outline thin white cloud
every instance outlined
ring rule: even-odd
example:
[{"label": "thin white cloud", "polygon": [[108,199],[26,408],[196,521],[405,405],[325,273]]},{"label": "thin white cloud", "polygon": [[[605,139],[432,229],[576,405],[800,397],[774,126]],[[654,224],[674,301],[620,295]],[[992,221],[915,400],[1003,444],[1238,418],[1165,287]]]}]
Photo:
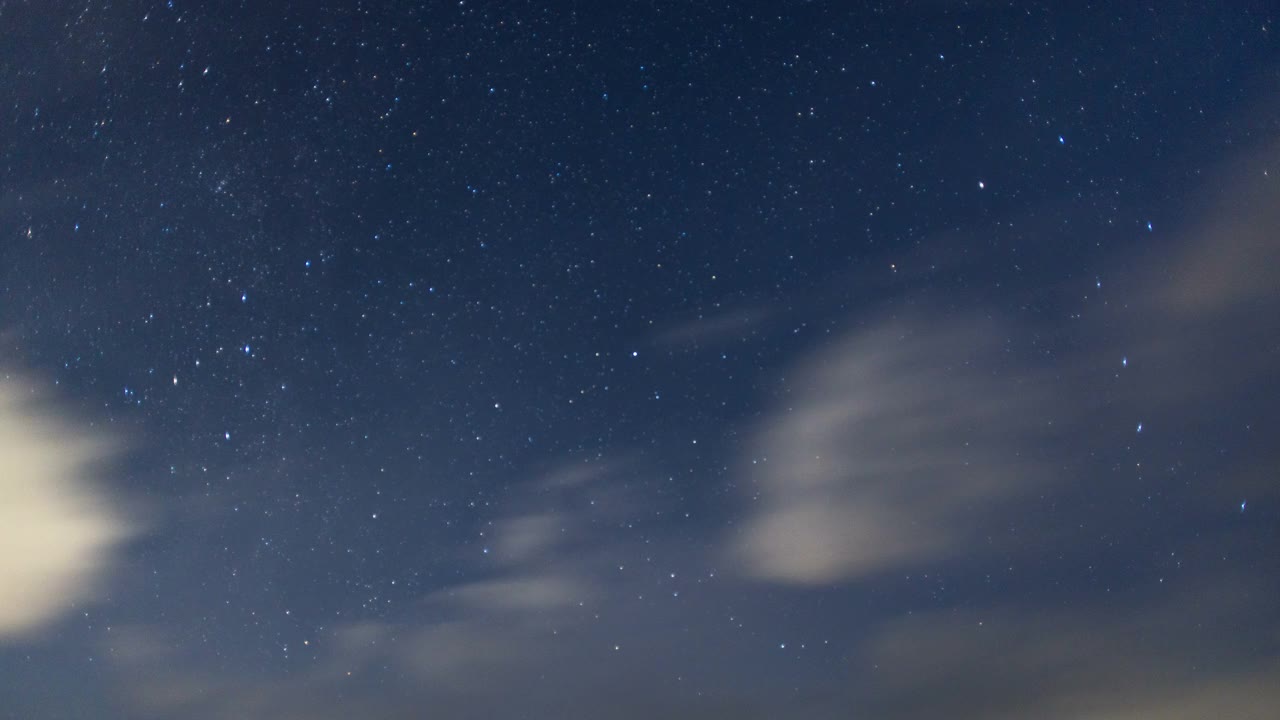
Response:
[{"label": "thin white cloud", "polygon": [[493,613],[550,610],[568,607],[592,596],[594,592],[587,584],[571,576],[546,573],[517,577],[489,580],[466,584],[440,593],[435,599],[451,601],[471,613]]},{"label": "thin white cloud", "polygon": [[502,521],[498,524],[494,546],[494,553],[498,561],[504,564],[520,564],[537,560],[553,549],[564,525],[562,518],[553,513],[542,513],[521,516]]},{"label": "thin white cloud", "polygon": [[799,584],[823,584],[853,579],[902,564],[942,558],[971,545],[993,510],[1033,488],[1040,487],[1050,472],[1044,464],[1029,461],[1029,446],[1066,408],[1043,406],[1044,384],[1029,375],[993,374],[990,368],[999,366],[999,333],[986,321],[949,319],[894,321],[857,333],[792,370],[788,403],[776,409],[757,432],[747,462],[752,495],[749,515],[734,543],[733,554],[746,574],[762,579]]},{"label": "thin white cloud", "polygon": [[699,313],[691,317],[676,321],[655,336],[655,343],[660,346],[689,346],[710,345],[759,336],[764,328],[776,315],[776,311],[758,305],[754,306],[737,307],[727,310],[718,306],[710,314]]}]

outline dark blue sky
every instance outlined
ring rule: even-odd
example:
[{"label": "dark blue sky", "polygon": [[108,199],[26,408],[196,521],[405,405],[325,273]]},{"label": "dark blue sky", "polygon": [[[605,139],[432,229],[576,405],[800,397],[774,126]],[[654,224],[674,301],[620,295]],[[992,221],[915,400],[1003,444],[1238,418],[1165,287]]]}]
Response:
[{"label": "dark blue sky", "polygon": [[934,718],[1269,718],[1280,703],[1278,360],[1280,353],[1280,31],[1269,3],[774,3],[0,2],[0,496],[0,718]]}]

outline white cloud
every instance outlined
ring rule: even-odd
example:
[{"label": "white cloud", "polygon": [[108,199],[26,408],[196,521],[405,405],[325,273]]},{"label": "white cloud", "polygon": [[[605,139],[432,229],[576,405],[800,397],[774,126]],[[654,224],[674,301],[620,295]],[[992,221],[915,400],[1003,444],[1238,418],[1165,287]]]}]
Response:
[{"label": "white cloud", "polygon": [[750,447],[748,487],[754,492],[749,514],[732,552],[748,576],[797,584],[822,584],[852,579],[902,564],[942,558],[973,544],[994,509],[1043,483],[1050,473],[1044,464],[1029,462],[1031,444],[1066,407],[1043,407],[1044,383],[1029,375],[992,374],[991,367],[999,367],[999,335],[990,323],[973,320],[893,321],[858,333],[791,370],[790,400],[761,424]]},{"label": "white cloud", "polygon": [[110,456],[111,441],[84,433],[46,411],[41,411],[17,379],[0,381],[0,640],[27,636],[51,622],[68,609],[95,596],[102,570],[110,564],[113,547],[132,532],[130,527],[86,477],[95,464]]}]

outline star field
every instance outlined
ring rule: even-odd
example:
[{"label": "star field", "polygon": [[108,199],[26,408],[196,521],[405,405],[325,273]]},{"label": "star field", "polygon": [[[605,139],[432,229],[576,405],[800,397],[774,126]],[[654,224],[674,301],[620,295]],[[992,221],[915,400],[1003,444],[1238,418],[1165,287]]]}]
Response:
[{"label": "star field", "polygon": [[1280,610],[1277,597],[1280,394],[1280,63],[1275,8],[1265,3],[1059,6],[995,2],[880,3],[268,2],[0,2],[0,177],[0,718],[1048,718],[1271,718],[1280,701]]}]

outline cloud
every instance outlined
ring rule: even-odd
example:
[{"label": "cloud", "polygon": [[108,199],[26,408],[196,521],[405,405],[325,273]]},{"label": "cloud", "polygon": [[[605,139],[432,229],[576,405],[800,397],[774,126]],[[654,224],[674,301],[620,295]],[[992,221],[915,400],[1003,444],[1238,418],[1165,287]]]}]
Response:
[{"label": "cloud", "polygon": [[898,565],[939,559],[973,546],[993,513],[1010,501],[1044,484],[1052,473],[1047,463],[1032,460],[1034,445],[1069,408],[1047,404],[1047,383],[1029,373],[999,372],[1001,331],[992,322],[970,318],[922,319],[890,320],[856,333],[792,369],[788,398],[757,430],[747,460],[752,500],[746,521],[733,542],[732,555],[747,574],[761,579],[800,584],[824,584],[853,579]]},{"label": "cloud", "polygon": [[603,640],[587,639],[599,617],[603,563],[585,560],[593,553],[607,552],[608,539],[588,518],[569,512],[571,507],[611,496],[603,487],[611,470],[601,463],[575,463],[557,467],[512,493],[512,512],[493,519],[485,533],[490,551],[478,559],[474,547],[458,560],[472,563],[475,572],[451,580],[411,602],[397,616],[354,620],[319,629],[302,648],[295,642],[290,650],[299,666],[285,676],[257,676],[211,665],[195,648],[164,640],[183,635],[175,627],[129,627],[110,636],[104,649],[124,680],[118,698],[131,713],[145,717],[235,718],[239,717],[320,718],[359,717],[416,717],[422,704],[451,717],[499,716],[531,704],[564,705],[563,696],[542,697],[542,676],[581,677],[591,669],[583,664],[585,645],[601,656],[610,649]]},{"label": "cloud", "polygon": [[555,514],[548,513],[521,516],[502,521],[498,525],[494,546],[495,557],[501,562],[518,564],[535,560],[553,549],[563,526],[563,520]]},{"label": "cloud", "polygon": [[1280,176],[1274,170],[1280,160],[1280,142],[1258,149],[1219,174],[1218,185],[1223,191],[1214,195],[1202,212],[1203,219],[1188,232],[1189,238],[1176,251],[1170,269],[1151,278],[1154,295],[1167,312],[1194,315],[1217,315],[1240,309],[1259,309],[1280,297],[1280,283],[1276,282],[1275,269],[1280,260],[1280,244],[1276,240],[1276,230],[1280,225]]},{"label": "cloud", "polygon": [[1239,642],[1251,623],[1269,614],[1263,603],[1275,592],[1235,578],[1197,578],[1185,586],[1195,590],[1172,591],[1163,596],[1121,596],[1104,603],[1035,608],[1006,606],[918,614],[887,622],[872,632],[855,666],[868,712],[885,720],[938,716],[1107,720],[1225,717],[1253,719],[1271,718],[1280,699],[1280,666],[1273,651],[1276,638],[1250,643]]},{"label": "cloud", "polygon": [[[534,475],[501,503],[510,510],[483,524],[487,555],[471,545],[457,561],[467,572],[451,574],[417,598],[397,604],[396,613],[358,618],[351,614],[309,630],[303,647],[296,636],[289,644],[287,672],[273,673],[223,665],[176,623],[109,633],[100,648],[120,682],[115,697],[129,717],[256,718],[418,717],[423,706],[444,717],[772,717],[778,714],[734,698],[672,697],[672,683],[687,684],[704,673],[729,690],[741,682],[740,674],[715,663],[730,646],[738,652],[752,644],[744,634],[729,644],[711,642],[707,626],[683,627],[688,609],[714,602],[718,580],[707,577],[704,554],[691,552],[686,540],[650,530],[630,530],[618,518],[650,515],[655,506],[617,481],[648,474],[641,460],[568,464]],[[267,640],[262,652],[281,652],[278,643]]]},{"label": "cloud", "polygon": [[[1137,268],[1103,294],[1110,306],[1080,305],[1077,281],[1059,290],[1035,288],[1063,307],[1085,307],[1069,329],[1045,322],[1016,326],[973,308],[968,316],[936,311],[894,316],[887,311],[787,369],[782,395],[756,429],[743,459],[746,515],[726,544],[738,570],[757,579],[800,585],[821,585],[861,579],[874,573],[983,553],[1002,529],[1018,523],[1017,502],[1031,493],[1060,496],[1086,448],[1130,447],[1138,423],[1167,440],[1181,433],[1240,432],[1250,417],[1263,417],[1275,392],[1275,343],[1280,326],[1275,268],[1280,265],[1280,180],[1272,170],[1280,160],[1280,144],[1271,144],[1214,174],[1213,188],[1182,230],[1166,230],[1132,257],[1114,254],[1109,265]],[[1231,481],[1206,488],[1217,508],[1232,498],[1275,493],[1266,482],[1270,453],[1260,467],[1229,467]],[[1196,471],[1221,473],[1225,460],[1214,457]],[[1035,355],[1018,354],[1027,347],[1052,360],[1039,370]],[[1036,538],[1047,539],[1048,529],[1037,527]]]},{"label": "cloud", "polygon": [[1220,191],[1207,197],[1185,230],[1169,232],[1171,239],[1133,260],[1146,269],[1133,284],[1116,330],[1116,341],[1125,347],[1131,363],[1142,371],[1133,379],[1143,381],[1141,400],[1154,413],[1202,428],[1216,417],[1248,415],[1240,409],[1274,396],[1276,349],[1273,340],[1280,332],[1280,289],[1275,270],[1280,264],[1280,244],[1275,240],[1280,221],[1280,179],[1273,170],[1280,161],[1280,142],[1259,148],[1216,175],[1212,185]]},{"label": "cloud", "polygon": [[573,577],[550,574],[535,574],[527,576],[481,581],[456,587],[442,593],[438,599],[447,599],[471,611],[500,612],[550,610],[570,606],[592,595],[589,585]]},{"label": "cloud", "polygon": [[28,636],[57,619],[65,610],[96,597],[103,571],[111,564],[113,548],[134,530],[114,508],[89,479],[94,466],[109,457],[115,448],[109,439],[80,430],[38,406],[21,382],[11,376],[0,383],[0,641]]},{"label": "cloud", "polygon": [[714,345],[760,337],[768,329],[768,325],[777,315],[776,311],[761,305],[736,307],[726,310],[717,304],[710,313],[698,313],[690,317],[674,321],[654,337],[654,342],[659,346],[693,346]]}]

